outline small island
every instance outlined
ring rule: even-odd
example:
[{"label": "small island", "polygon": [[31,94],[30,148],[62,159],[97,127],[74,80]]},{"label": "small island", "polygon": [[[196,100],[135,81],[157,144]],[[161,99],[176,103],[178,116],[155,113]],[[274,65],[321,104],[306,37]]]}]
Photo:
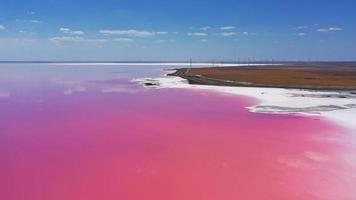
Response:
[{"label": "small island", "polygon": [[300,89],[325,90],[356,90],[356,63],[331,63],[299,63],[285,64],[263,65],[251,65],[231,67],[215,67],[193,68],[186,68],[176,69],[176,72],[169,74],[169,76],[177,76],[186,79],[190,84],[205,85],[228,86],[261,87]]}]

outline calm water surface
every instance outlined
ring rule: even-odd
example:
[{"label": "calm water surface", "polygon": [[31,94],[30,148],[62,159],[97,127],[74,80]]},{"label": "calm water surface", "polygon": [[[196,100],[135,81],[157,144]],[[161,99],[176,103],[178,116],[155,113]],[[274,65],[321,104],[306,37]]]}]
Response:
[{"label": "calm water surface", "polygon": [[245,107],[256,104],[255,100],[207,91],[174,89],[146,89],[136,83],[131,82],[132,78],[160,76],[164,74],[163,66],[59,66],[44,64],[0,64],[0,199],[9,200],[198,200],[262,200],[356,200],[356,177],[355,136],[335,125],[317,118],[288,115],[274,115],[250,113]]}]

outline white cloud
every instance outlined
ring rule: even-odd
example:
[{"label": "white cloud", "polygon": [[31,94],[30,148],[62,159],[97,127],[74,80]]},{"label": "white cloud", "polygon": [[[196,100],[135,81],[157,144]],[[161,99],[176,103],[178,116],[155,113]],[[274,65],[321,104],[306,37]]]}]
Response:
[{"label": "white cloud", "polygon": [[6,26],[0,25],[0,31],[7,29],[4,27]]},{"label": "white cloud", "polygon": [[158,32],[155,33],[159,35],[164,35],[168,34],[168,32],[162,31]]},{"label": "white cloud", "polygon": [[112,40],[115,42],[133,42],[133,39],[129,38],[116,38]]},{"label": "white cloud", "polygon": [[17,31],[21,34],[35,35],[38,33],[30,31],[22,30]]},{"label": "white cloud", "polygon": [[34,15],[37,13],[33,11],[28,11],[27,14]]},{"label": "white cloud", "polygon": [[344,29],[336,27],[332,27],[328,29],[331,31],[342,31]]},{"label": "white cloud", "polygon": [[223,32],[219,34],[222,36],[227,37],[236,35],[236,33],[234,32]]},{"label": "white cloud", "polygon": [[192,33],[188,33],[188,36],[206,36],[209,34],[205,33],[199,32],[194,32]]},{"label": "white cloud", "polygon": [[49,39],[50,41],[54,43],[69,42],[79,42],[84,41],[84,38],[76,36],[64,36],[60,37],[54,37]]},{"label": "white cloud", "polygon": [[29,22],[34,23],[42,23],[42,21],[36,20],[29,20]]},{"label": "white cloud", "polygon": [[68,28],[60,28],[59,31],[63,32],[67,32],[72,31]]},{"label": "white cloud", "polygon": [[242,34],[247,36],[250,35],[256,35],[256,33],[244,32]]},{"label": "white cloud", "polygon": [[175,42],[175,40],[171,40],[173,39],[169,40],[157,40],[154,42],[160,43],[173,42]]},{"label": "white cloud", "polygon": [[316,30],[319,32],[332,32],[341,31],[344,29],[337,27],[332,27],[328,28],[322,28]]},{"label": "white cloud", "polygon": [[63,28],[63,27],[58,30],[66,34],[73,35],[82,35],[86,34],[82,31],[74,31],[68,28]]},{"label": "white cloud", "polygon": [[298,36],[306,36],[306,33],[298,33]]},{"label": "white cloud", "polygon": [[64,43],[77,42],[89,42],[93,43],[100,42],[107,42],[110,40],[106,39],[88,39],[78,36],[63,36],[61,37],[53,37],[49,39],[52,42],[56,44]]},{"label": "white cloud", "polygon": [[156,34],[155,32],[145,31],[136,30],[130,29],[132,30],[102,30],[98,31],[102,34],[107,35],[126,35],[132,37],[146,37],[155,36]]},{"label": "white cloud", "polygon": [[199,28],[199,29],[203,31],[207,31],[211,29],[213,27],[207,26]]},{"label": "white cloud", "polygon": [[235,26],[224,26],[219,28],[222,30],[232,30],[236,28]]},{"label": "white cloud", "polygon": [[299,26],[295,29],[301,30],[304,29],[308,29],[310,27],[308,26]]},{"label": "white cloud", "polygon": [[42,23],[42,21],[33,19],[28,19],[30,20],[24,19],[16,19],[16,22],[27,23]]},{"label": "white cloud", "polygon": [[208,40],[206,39],[201,39],[200,42],[208,42]]}]

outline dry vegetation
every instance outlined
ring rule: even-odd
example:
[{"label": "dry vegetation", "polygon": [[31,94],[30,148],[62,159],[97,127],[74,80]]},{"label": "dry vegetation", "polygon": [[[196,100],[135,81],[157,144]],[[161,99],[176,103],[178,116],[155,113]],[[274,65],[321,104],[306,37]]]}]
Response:
[{"label": "dry vegetation", "polygon": [[348,66],[313,66],[279,65],[281,66],[237,67],[225,67],[184,69],[172,75],[177,75],[187,79],[193,84],[223,85],[250,86],[272,87],[295,88],[320,89],[356,89],[356,67]]}]

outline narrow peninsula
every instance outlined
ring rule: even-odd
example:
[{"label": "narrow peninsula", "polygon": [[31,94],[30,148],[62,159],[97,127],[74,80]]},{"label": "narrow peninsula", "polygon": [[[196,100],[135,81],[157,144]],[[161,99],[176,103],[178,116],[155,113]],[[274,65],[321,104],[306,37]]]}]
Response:
[{"label": "narrow peninsula", "polygon": [[356,90],[356,63],[296,63],[292,64],[261,65],[228,67],[214,67],[192,68],[184,68],[176,69],[176,72],[169,74],[169,76],[177,76],[186,79],[191,84],[204,85],[227,86],[262,87],[300,89],[325,90]]}]

